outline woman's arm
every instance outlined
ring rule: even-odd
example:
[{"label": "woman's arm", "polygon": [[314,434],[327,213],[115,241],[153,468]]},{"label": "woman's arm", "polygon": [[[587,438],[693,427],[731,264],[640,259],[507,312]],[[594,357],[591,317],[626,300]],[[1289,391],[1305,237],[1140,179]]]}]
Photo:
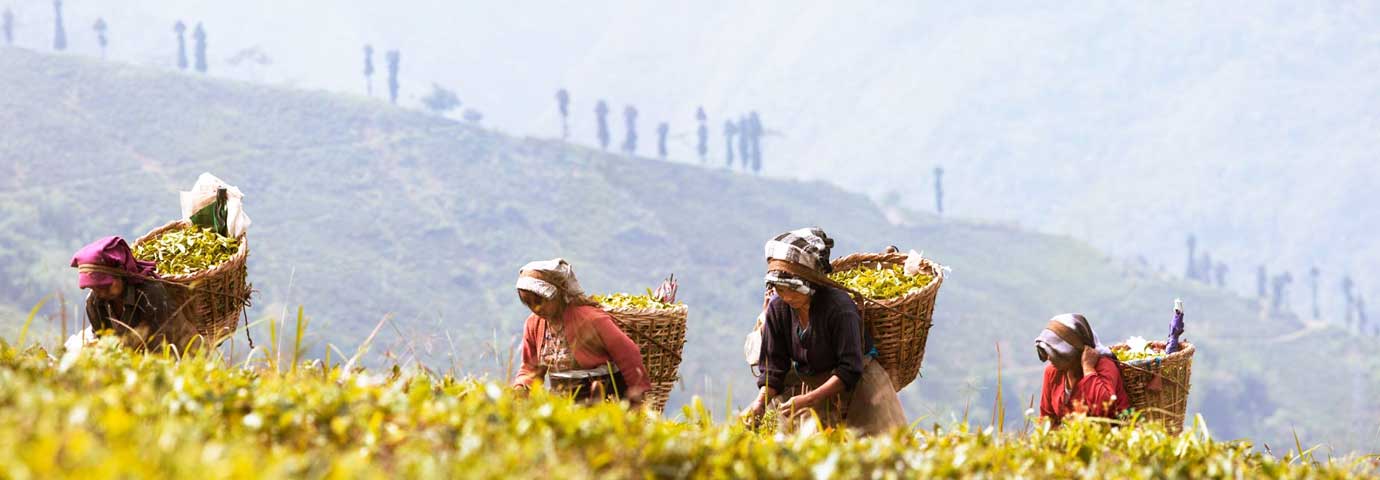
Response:
[{"label": "woman's arm", "polygon": [[770,393],[767,398],[773,397],[780,389],[787,373],[791,369],[790,348],[791,348],[789,307],[779,297],[771,300],[765,318],[764,326],[762,331],[763,339],[762,348],[765,361],[762,367],[762,374],[758,377],[757,386],[762,389],[762,394]]},{"label": "woman's arm", "polygon": [[615,325],[611,316],[601,310],[598,315],[591,319],[591,323],[598,335],[607,353],[622,374],[628,386],[625,396],[630,400],[635,402],[640,401],[642,394],[650,389],[650,382],[640,350],[636,344],[620,329]]},{"label": "woman's arm", "polygon": [[834,311],[833,318],[835,342],[835,347],[837,354],[837,365],[834,370],[834,374],[848,391],[852,391],[862,377],[863,365],[862,345],[863,341],[861,321],[861,317],[856,306],[851,299],[844,295],[839,295],[840,301],[846,301],[847,305],[841,305]]},{"label": "woman's arm", "polygon": [[793,409],[801,409],[813,406],[821,401],[844,391],[846,387],[843,381],[837,375],[833,375],[819,387],[814,389],[809,392],[799,395],[793,397],[781,405],[782,410],[789,411]]},{"label": "woman's arm", "polygon": [[1098,361],[1092,371],[1086,371],[1076,387],[1075,399],[1084,405],[1087,416],[1110,417],[1117,413],[1116,404],[1129,400],[1117,398],[1118,385],[1123,381],[1115,361],[1102,356]]},{"label": "woman's arm", "polygon": [[1047,366],[1045,371],[1041,390],[1040,413],[1041,417],[1049,418],[1056,427],[1059,423],[1060,417],[1056,411],[1052,397],[1053,389],[1059,387],[1058,383],[1058,371],[1052,366]]},{"label": "woman's arm", "polygon": [[511,385],[516,388],[528,389],[535,380],[545,376],[545,368],[540,365],[539,353],[540,349],[540,340],[537,333],[537,316],[531,315],[525,323],[522,350],[522,362],[517,375]]}]

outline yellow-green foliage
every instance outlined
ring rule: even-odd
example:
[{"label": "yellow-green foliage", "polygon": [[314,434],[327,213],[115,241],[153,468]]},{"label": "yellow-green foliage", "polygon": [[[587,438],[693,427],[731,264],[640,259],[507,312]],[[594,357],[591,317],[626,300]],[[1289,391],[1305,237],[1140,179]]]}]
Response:
[{"label": "yellow-green foliage", "polygon": [[212,230],[194,226],[172,230],[164,233],[152,240],[141,243],[134,248],[134,255],[140,260],[156,262],[159,275],[185,275],[203,271],[223,263],[236,253],[239,245],[237,239],[222,236]]},{"label": "yellow-green foliage", "polygon": [[906,275],[902,265],[891,265],[884,267],[868,267],[864,266],[844,271],[832,273],[829,277],[839,283],[870,298],[880,300],[890,299],[902,296],[910,292],[924,287],[932,281],[932,276],[921,274],[912,276]]},{"label": "yellow-green foliage", "polygon": [[1166,356],[1162,350],[1153,350],[1145,349],[1141,350],[1121,349],[1112,350],[1119,361],[1126,362],[1150,359]]},{"label": "yellow-green foliage", "polygon": [[291,369],[226,364],[217,357],[189,357],[179,361],[166,354],[138,354],[119,349],[113,341],[105,340],[65,359],[35,346],[21,351],[0,340],[0,465],[5,478],[111,477],[226,478],[626,478],[639,476],[721,478],[876,478],[972,476],[995,478],[1083,477],[1088,478],[1335,478],[1376,473],[1372,459],[1315,463],[1310,456],[1277,458],[1252,452],[1248,443],[1211,441],[1204,427],[1175,438],[1156,427],[1125,428],[1075,420],[1056,432],[1042,428],[1020,435],[968,431],[967,427],[905,431],[874,439],[857,439],[838,431],[810,437],[756,433],[729,421],[715,422],[699,401],[683,409],[679,421],[628,413],[620,404],[580,407],[567,399],[537,391],[524,400],[498,385],[396,368],[384,374],[325,367],[315,360]]},{"label": "yellow-green foliage", "polygon": [[649,291],[647,294],[638,295],[634,295],[626,293],[616,293],[599,295],[595,295],[591,297],[594,301],[608,308],[626,308],[649,309],[667,309],[675,307],[675,304],[663,302],[655,298]]}]

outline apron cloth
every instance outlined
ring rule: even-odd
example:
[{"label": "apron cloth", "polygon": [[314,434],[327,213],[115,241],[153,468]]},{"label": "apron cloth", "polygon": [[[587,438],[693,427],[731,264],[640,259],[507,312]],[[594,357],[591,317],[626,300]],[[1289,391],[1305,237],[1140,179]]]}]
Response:
[{"label": "apron cloth", "polygon": [[[895,428],[908,426],[897,394],[885,370],[873,359],[869,357],[864,362],[863,374],[852,392],[845,391],[831,398],[823,399],[813,407],[795,412],[779,411],[779,431],[794,432],[804,428],[812,428],[814,418],[818,418],[820,426],[827,428],[835,428],[842,425],[862,435],[867,436],[883,433]],[[806,393],[820,386],[833,375],[827,374],[803,377],[793,370],[785,376],[785,385],[771,403],[774,409],[793,396]]]}]

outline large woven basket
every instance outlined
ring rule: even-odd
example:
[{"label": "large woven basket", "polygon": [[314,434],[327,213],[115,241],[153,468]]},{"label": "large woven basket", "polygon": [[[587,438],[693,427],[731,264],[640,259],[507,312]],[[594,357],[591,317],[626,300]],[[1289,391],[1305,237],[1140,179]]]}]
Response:
[{"label": "large woven basket", "polygon": [[646,394],[645,403],[660,412],[664,409],[671,390],[678,379],[678,371],[684,349],[688,309],[684,304],[667,309],[603,308],[614,318],[615,322],[639,348],[651,385],[651,390]]},{"label": "large woven basket", "polygon": [[[169,285],[166,290],[175,308],[179,308],[195,326],[199,334],[211,345],[217,345],[235,333],[239,318],[250,299],[251,286],[247,281],[247,270],[246,261],[249,250],[247,237],[240,235],[238,251],[225,262],[207,270],[187,275],[159,275],[161,279],[181,286]],[[188,227],[188,222],[181,220],[171,222],[150,232],[136,240],[135,245],[155,239],[164,233]]]},{"label": "large woven basket", "polygon": [[[1141,414],[1141,418],[1163,423],[1170,433],[1176,434],[1182,431],[1189,392],[1193,356],[1196,350],[1193,345],[1181,340],[1182,349],[1164,357],[1118,362],[1132,408]],[[1163,353],[1166,342],[1150,342],[1150,348]],[[1124,343],[1110,347],[1114,351],[1128,349]],[[1156,376],[1160,377],[1158,389],[1154,389],[1153,381]]]},{"label": "large woven basket", "polygon": [[[872,336],[879,355],[877,359],[888,374],[896,391],[900,391],[917,377],[923,360],[928,334],[933,322],[933,312],[937,295],[943,280],[943,267],[930,259],[923,259],[921,263],[921,273],[932,276],[933,280],[927,286],[894,299],[858,302],[859,307],[865,327]],[[862,266],[872,268],[904,265],[907,255],[898,253],[857,253],[834,260],[832,264],[834,271],[841,272]]]}]

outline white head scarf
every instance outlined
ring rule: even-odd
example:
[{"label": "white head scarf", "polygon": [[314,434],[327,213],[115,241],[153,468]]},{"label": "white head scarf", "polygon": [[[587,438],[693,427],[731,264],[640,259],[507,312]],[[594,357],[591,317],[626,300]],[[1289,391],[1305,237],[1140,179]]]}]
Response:
[{"label": "white head scarf", "polygon": [[[563,292],[566,300],[570,302],[584,297],[584,292],[581,287],[570,264],[562,258],[531,262],[520,268],[519,277],[516,283],[516,288],[534,293],[546,299],[553,299],[558,292]],[[545,280],[524,275],[523,272],[538,271]]]}]

